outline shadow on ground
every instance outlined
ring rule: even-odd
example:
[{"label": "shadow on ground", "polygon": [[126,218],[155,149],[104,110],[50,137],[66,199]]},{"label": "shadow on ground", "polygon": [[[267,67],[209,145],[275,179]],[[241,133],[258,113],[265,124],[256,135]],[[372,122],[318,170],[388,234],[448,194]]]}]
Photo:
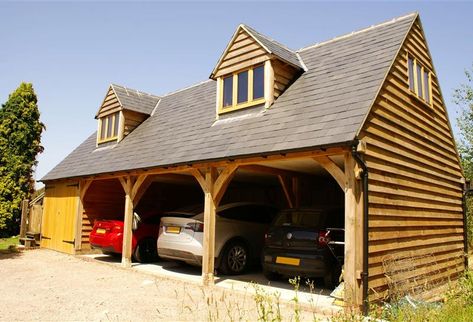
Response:
[{"label": "shadow on ground", "polygon": [[14,250],[10,249],[6,250],[0,250],[0,260],[11,259],[16,258],[22,256],[22,252],[15,249]]}]

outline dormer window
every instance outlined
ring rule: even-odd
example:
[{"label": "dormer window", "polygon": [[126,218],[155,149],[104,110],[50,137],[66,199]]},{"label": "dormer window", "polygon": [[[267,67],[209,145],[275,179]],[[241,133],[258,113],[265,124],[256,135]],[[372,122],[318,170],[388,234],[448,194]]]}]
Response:
[{"label": "dormer window", "polygon": [[217,91],[216,102],[217,118],[221,114],[251,107],[259,107],[270,108],[275,100],[299,77],[304,70],[303,65],[297,53],[277,42],[259,33],[246,25],[239,25],[212,72],[210,78],[216,80]]},{"label": "dormer window", "polygon": [[122,86],[111,84],[107,93],[95,117],[98,121],[97,142],[97,148],[101,143],[116,141],[117,143],[121,141],[145,120],[150,116],[160,100],[158,96],[145,93]]},{"label": "dormer window", "polygon": [[98,139],[99,137],[98,143],[106,142],[118,139],[119,129],[119,122],[120,114],[121,113],[118,112],[99,118],[99,132]]},{"label": "dormer window", "polygon": [[225,112],[256,105],[263,104],[265,103],[264,94],[264,65],[260,65],[249,69],[233,73],[233,74],[221,78],[222,86],[222,90],[221,91],[223,96],[221,100],[220,112]]}]

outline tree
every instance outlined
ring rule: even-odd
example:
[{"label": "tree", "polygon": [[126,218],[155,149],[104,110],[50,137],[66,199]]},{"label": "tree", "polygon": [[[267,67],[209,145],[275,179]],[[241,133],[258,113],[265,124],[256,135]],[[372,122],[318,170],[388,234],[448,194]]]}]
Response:
[{"label": "tree", "polygon": [[[461,156],[461,160],[465,175],[467,180],[473,180],[473,64],[471,70],[466,70],[465,73],[467,79],[467,83],[461,85],[454,93],[454,102],[461,107],[461,112],[457,119],[457,123],[460,130],[460,135],[457,144]],[[466,200],[467,216],[469,244],[473,244],[473,198],[470,193]]]},{"label": "tree", "polygon": [[43,151],[40,141],[44,126],[40,121],[40,115],[37,103],[37,97],[31,83],[21,83],[19,87],[10,95],[7,101],[0,109],[0,235],[5,236],[16,234],[19,228],[19,221],[21,214],[21,201],[28,198],[34,189],[34,182],[32,178],[33,167],[37,165],[36,156]]}]

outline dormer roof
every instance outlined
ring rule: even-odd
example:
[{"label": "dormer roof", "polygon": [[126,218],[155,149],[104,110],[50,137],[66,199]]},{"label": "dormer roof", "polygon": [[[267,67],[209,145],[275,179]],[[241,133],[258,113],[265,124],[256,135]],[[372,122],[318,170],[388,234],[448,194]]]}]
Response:
[{"label": "dormer roof", "polygon": [[[120,105],[120,110],[128,110],[148,115],[152,115],[151,114],[153,110],[160,99],[160,97],[155,95],[150,94],[123,86],[115,84],[110,84],[109,91],[103,102],[96,115],[96,119],[110,94],[114,94]],[[114,93],[110,93],[111,90]]]},{"label": "dormer roof", "polygon": [[256,42],[260,47],[268,56],[268,58],[274,57],[298,69],[304,69],[303,64],[299,58],[296,52],[290,49],[284,45],[258,32],[252,28],[244,24],[240,24],[236,30],[227,46],[219,59],[210,76],[211,79],[214,79],[217,72],[220,66],[224,60],[232,46],[239,34],[243,31],[256,41]]}]

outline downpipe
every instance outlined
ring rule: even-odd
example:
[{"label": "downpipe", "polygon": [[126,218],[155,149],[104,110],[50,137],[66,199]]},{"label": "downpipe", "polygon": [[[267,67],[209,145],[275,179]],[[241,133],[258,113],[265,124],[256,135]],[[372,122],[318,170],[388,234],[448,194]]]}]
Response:
[{"label": "downpipe", "polygon": [[363,290],[362,294],[363,308],[363,315],[367,316],[369,311],[368,290],[368,249],[368,232],[369,228],[368,217],[368,209],[369,205],[368,200],[368,169],[362,157],[357,149],[358,145],[358,142],[352,146],[352,155],[356,162],[362,170],[363,211],[363,269],[362,276]]},{"label": "downpipe", "polygon": [[464,189],[462,201],[463,213],[463,224],[464,228],[463,235],[464,241],[465,263],[464,261],[465,266],[465,270],[468,271],[469,270],[468,249],[468,227],[467,206],[467,198],[473,193],[473,189],[469,188],[469,184],[466,184],[466,186]]}]

